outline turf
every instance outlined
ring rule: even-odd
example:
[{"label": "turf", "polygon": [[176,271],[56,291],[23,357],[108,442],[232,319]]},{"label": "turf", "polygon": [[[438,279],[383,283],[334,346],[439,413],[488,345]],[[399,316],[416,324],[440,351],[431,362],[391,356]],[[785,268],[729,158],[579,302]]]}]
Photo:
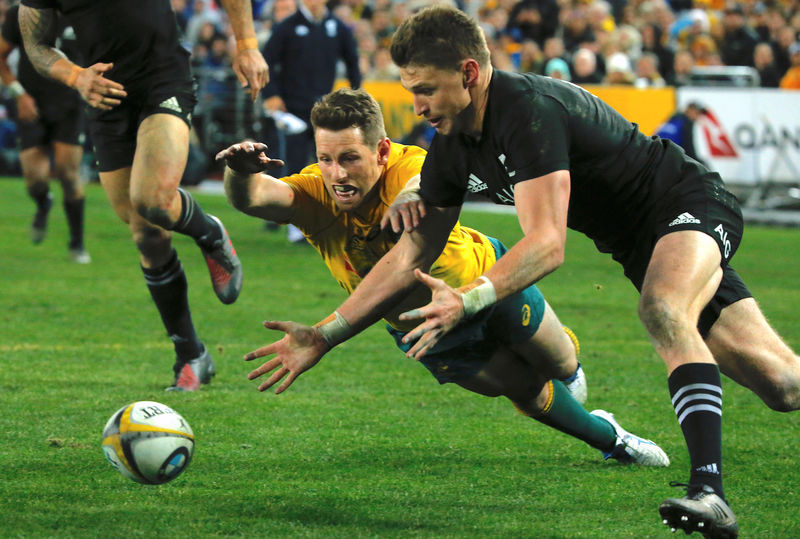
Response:
[{"label": "turf", "polygon": [[[201,205],[224,220],[245,266],[244,293],[234,305],[224,306],[214,297],[202,258],[190,239],[175,237],[190,284],[190,300],[199,334],[212,351],[219,371],[211,385],[194,394],[164,393],[171,380],[172,350],[148,294],[127,229],[115,217],[98,185],[87,185],[87,245],[94,263],[82,267],[67,261],[65,218],[59,204],[54,206],[45,243],[33,247],[27,237],[33,207],[19,179],[1,179],[0,192],[3,239],[0,258],[0,532],[1,537],[535,537],[667,537],[655,508],[663,498],[679,493],[668,481],[687,479],[688,456],[668,398],[664,369],[636,319],[636,295],[617,266],[580,235],[568,235],[567,263],[540,285],[559,315],[580,336],[590,389],[588,407],[613,410],[624,427],[656,440],[673,459],[669,469],[639,469],[602,461],[599,452],[515,413],[507,401],[477,396],[453,386],[439,386],[423,367],[403,358],[379,325],[336,349],[281,396],[257,392],[241,355],[278,336],[260,327],[263,319],[291,319],[311,324],[326,315],[345,297],[311,248],[288,245],[284,233],[266,232],[260,222],[234,212],[220,196],[197,194]],[[727,493],[739,518],[742,537],[800,537],[800,519],[791,501],[798,496],[795,452],[800,416],[772,412],[752,394],[726,379],[724,384],[724,471]],[[170,484],[154,487],[128,482],[105,461],[100,446],[101,431],[110,414],[134,400],[156,400],[174,407],[190,422],[197,436],[196,456],[186,472]],[[800,347],[797,319],[800,230],[749,227],[734,262],[776,328],[796,350]],[[514,216],[465,212],[461,220],[511,244],[520,236]]]}]

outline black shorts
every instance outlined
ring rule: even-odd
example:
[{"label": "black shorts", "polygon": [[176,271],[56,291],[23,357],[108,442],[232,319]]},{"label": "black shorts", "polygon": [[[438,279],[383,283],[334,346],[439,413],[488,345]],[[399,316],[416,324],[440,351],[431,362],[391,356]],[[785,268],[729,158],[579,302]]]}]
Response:
[{"label": "black shorts", "polygon": [[81,106],[65,111],[57,117],[53,117],[43,114],[36,120],[32,122],[19,122],[18,129],[20,149],[24,150],[35,147],[48,146],[55,142],[74,145],[82,145],[84,141],[85,115]]},{"label": "black shorts", "polygon": [[623,265],[626,275],[640,292],[645,274],[655,245],[660,238],[670,233],[685,230],[697,230],[713,238],[717,244],[722,258],[723,278],[716,294],[701,313],[698,327],[704,338],[724,307],[752,295],[738,275],[728,264],[741,242],[743,231],[743,219],[739,204],[734,195],[724,189],[724,185],[717,174],[706,174],[701,182],[681,182],[665,196],[651,222],[650,234],[642,234],[636,248],[626,253],[617,252],[613,253],[615,259]]},{"label": "black shorts", "polygon": [[122,104],[108,111],[90,108],[89,127],[97,158],[100,172],[106,172],[127,167],[132,165],[135,152],[138,128],[143,120],[148,116],[159,113],[171,114],[182,119],[191,127],[191,115],[196,102],[194,84],[181,82],[177,84],[161,85],[149,91],[129,95],[122,100]]}]

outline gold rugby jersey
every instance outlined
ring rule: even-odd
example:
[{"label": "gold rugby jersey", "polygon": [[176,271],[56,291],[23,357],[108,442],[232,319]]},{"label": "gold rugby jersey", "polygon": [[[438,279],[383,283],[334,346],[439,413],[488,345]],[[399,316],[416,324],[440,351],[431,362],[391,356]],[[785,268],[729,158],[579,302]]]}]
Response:
[{"label": "gold rugby jersey", "polygon": [[[348,212],[340,210],[326,189],[318,164],[309,165],[298,174],[282,178],[295,192],[295,212],[290,222],[299,228],[321,255],[333,276],[348,293],[352,293],[367,273],[394,244],[396,239],[391,231],[381,231],[380,223],[384,213],[410,178],[420,173],[426,154],[421,148],[392,143],[387,165],[375,188],[379,191],[370,195],[357,210]],[[452,287],[458,287],[473,281],[488,270],[496,260],[493,246],[484,234],[457,223],[450,235],[444,250],[432,267],[430,274],[443,280]],[[430,290],[422,285],[384,318],[395,329],[407,331],[418,325],[418,321],[399,322],[398,315],[410,309],[422,306],[430,301]]]}]

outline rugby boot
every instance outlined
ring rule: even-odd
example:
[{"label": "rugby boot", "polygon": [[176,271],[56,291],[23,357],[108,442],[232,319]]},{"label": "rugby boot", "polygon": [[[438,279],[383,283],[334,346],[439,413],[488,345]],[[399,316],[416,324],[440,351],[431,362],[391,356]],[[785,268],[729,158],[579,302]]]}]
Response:
[{"label": "rugby boot", "polygon": [[[588,389],[586,377],[581,365],[579,361],[578,368],[574,374],[567,379],[561,380],[574,399],[582,405],[584,405],[588,397]],[[565,326],[561,326],[572,342],[575,348],[577,357],[580,353],[580,344],[577,337],[573,331]]]},{"label": "rugby boot", "polygon": [[74,262],[78,264],[87,264],[91,263],[91,257],[85,249],[81,248],[70,248],[69,253],[70,259]]},{"label": "rugby boot", "polygon": [[208,384],[215,375],[215,365],[207,348],[204,348],[202,354],[198,357],[188,361],[177,361],[173,368],[175,375],[173,385],[166,388],[166,391],[195,391],[199,389],[201,384]]},{"label": "rugby boot", "polygon": [[659,510],[663,523],[671,528],[674,533],[678,529],[683,530],[687,535],[696,532],[701,533],[706,539],[734,539],[738,537],[738,526],[736,518],[726,501],[722,498],[708,485],[691,485],[675,482],[670,482],[670,486],[687,488],[687,495],[680,498],[670,498],[661,503]]},{"label": "rugby boot", "polygon": [[209,270],[213,288],[220,301],[225,304],[231,304],[238,298],[242,285],[242,266],[227,232],[221,221],[213,215],[208,216],[217,224],[221,232],[221,237],[213,242],[205,242],[201,239],[197,242],[203,253]]},{"label": "rugby boot", "polygon": [[30,230],[30,237],[33,244],[40,244],[44,239],[46,235],[48,215],[53,204],[53,198],[52,193],[48,193],[43,207],[37,209],[32,222]]},{"label": "rugby boot", "polygon": [[612,458],[620,462],[628,464],[636,464],[644,466],[667,467],[670,463],[668,456],[660,447],[653,442],[635,435],[623,429],[615,419],[613,414],[603,410],[595,410],[589,413],[605,420],[612,425],[616,434],[616,444],[610,452],[602,452],[605,460]]}]

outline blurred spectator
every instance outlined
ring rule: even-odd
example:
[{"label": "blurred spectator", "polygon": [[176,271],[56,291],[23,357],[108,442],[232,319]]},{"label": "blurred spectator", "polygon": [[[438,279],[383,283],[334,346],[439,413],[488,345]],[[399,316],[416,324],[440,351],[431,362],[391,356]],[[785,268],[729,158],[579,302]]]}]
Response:
[{"label": "blurred spectator", "polygon": [[187,23],[186,30],[186,38],[191,44],[195,44],[198,40],[200,29],[205,23],[211,23],[216,31],[219,27],[221,22],[219,11],[207,3],[206,0],[193,0],[192,7],[192,14]]},{"label": "blurred spectator", "polygon": [[800,42],[795,42],[789,47],[789,51],[791,66],[783,77],[780,82],[780,88],[787,89],[800,90]]},{"label": "blurred spectator", "polygon": [[791,66],[789,51],[789,47],[797,40],[798,34],[796,30],[787,24],[777,30],[776,34],[776,38],[772,43],[775,64],[779,72],[782,76]]},{"label": "blurred spectator", "polygon": [[616,52],[609,57],[606,62],[606,76],[603,83],[613,85],[632,85],[635,80],[635,75],[633,72],[630,60],[624,53]]},{"label": "blurred spectator", "polygon": [[[566,56],[563,40],[559,37],[552,37],[545,40],[543,51],[543,63],[545,68],[552,59],[560,59],[566,62],[565,60]],[[544,71],[539,72],[544,74]]]},{"label": "blurred spectator", "polygon": [[698,103],[694,102],[688,104],[683,112],[679,111],[674,114],[663,124],[658,128],[655,134],[660,137],[672,141],[684,149],[685,153],[690,157],[702,163],[703,161],[698,158],[694,142],[694,125],[706,112],[705,108]]},{"label": "blurred spectator", "polygon": [[574,74],[572,82],[579,85],[594,84],[600,84],[602,81],[602,75],[598,72],[596,56],[594,52],[587,48],[579,48],[573,56],[573,70]]},{"label": "blurred spectator", "polygon": [[392,36],[395,30],[395,26],[392,22],[391,13],[387,10],[377,10],[372,14],[371,22],[373,34],[377,42],[378,47],[388,48],[390,46]]},{"label": "blurred spectator", "polygon": [[574,8],[567,11],[564,17],[563,28],[561,35],[565,49],[572,55],[583,44],[593,43],[596,39],[593,29],[589,26],[587,13],[584,9]]},{"label": "blurred spectator", "polygon": [[754,58],[754,50],[759,40],[756,32],[746,24],[744,12],[741,6],[737,4],[726,9],[724,19],[724,34],[720,49],[721,58],[725,65],[734,66],[753,66]]},{"label": "blurred spectator", "polygon": [[661,88],[667,85],[659,70],[659,61],[657,56],[653,53],[648,52],[641,55],[636,62],[636,75],[635,86],[639,88]]},{"label": "blurred spectator", "polygon": [[365,80],[384,81],[395,81],[399,80],[399,71],[397,67],[392,61],[389,49],[383,47],[376,49],[374,56],[374,65],[365,75]]},{"label": "blurred spectator", "polygon": [[646,24],[640,29],[641,39],[641,47],[642,53],[652,53],[656,55],[658,59],[658,64],[661,75],[667,80],[671,79],[673,73],[674,57],[674,53],[663,43],[663,35],[661,29],[654,24]]},{"label": "blurred spectator", "polygon": [[761,87],[770,88],[778,88],[781,77],[774,62],[774,58],[772,48],[768,43],[759,43],[754,50],[754,65],[759,74]]},{"label": "blurred spectator", "polygon": [[680,51],[675,54],[673,66],[673,71],[671,80],[668,80],[669,84],[676,87],[686,86],[691,84],[691,72],[695,65],[693,55],[688,51]]},{"label": "blurred spectator", "polygon": [[520,59],[519,72],[540,73],[544,60],[544,55],[537,43],[531,40],[525,40],[520,47]]},{"label": "blurred spectator", "polygon": [[558,27],[558,6],[555,0],[520,0],[512,7],[509,17],[507,31],[517,43],[527,40],[533,40],[542,47],[547,38],[552,37]]},{"label": "blurred spectator", "polygon": [[188,9],[187,0],[171,0],[172,9],[175,13],[176,21],[183,34],[185,35],[190,15],[189,14]]},{"label": "blurred spectator", "polygon": [[560,80],[571,81],[571,74],[567,62],[560,58],[553,58],[548,61],[545,67],[544,74],[549,77]]}]

